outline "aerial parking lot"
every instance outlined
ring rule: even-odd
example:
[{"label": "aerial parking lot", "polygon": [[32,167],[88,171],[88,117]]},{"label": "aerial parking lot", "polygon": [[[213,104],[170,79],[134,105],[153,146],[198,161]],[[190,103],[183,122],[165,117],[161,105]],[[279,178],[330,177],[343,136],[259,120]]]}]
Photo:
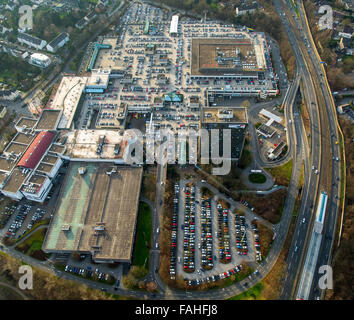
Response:
[{"label": "aerial parking lot", "polygon": [[23,236],[26,232],[31,230],[36,223],[42,220],[46,220],[49,221],[50,215],[47,207],[39,204],[34,204],[27,201],[22,201],[21,204],[8,206],[2,214],[8,214],[8,218],[7,221],[10,221],[9,227],[3,230],[5,239],[16,240]]},{"label": "aerial parking lot", "polygon": [[[204,183],[198,182],[197,184],[184,180],[175,184],[175,212],[172,223],[173,230],[171,254],[171,266],[170,273],[172,277],[181,276],[186,280],[190,281],[189,285],[195,285],[205,282],[210,282],[226,278],[240,271],[242,263],[260,261],[256,251],[259,245],[259,237],[255,237],[251,225],[254,215],[249,213],[245,210],[241,210],[241,204],[236,207],[229,204],[217,195],[211,196],[205,189]],[[253,243],[255,238],[258,243]]]},{"label": "aerial parking lot", "polygon": [[[114,30],[107,36],[102,36],[89,48],[94,48],[90,63],[92,72],[111,71],[109,82],[103,93],[95,93],[94,90],[86,95],[84,104],[76,127],[81,130],[94,129],[112,129],[135,128],[132,119],[145,117],[146,126],[152,118],[154,129],[169,129],[176,134],[181,130],[198,130],[200,126],[200,108],[223,103],[230,104],[230,98],[255,97],[273,95],[277,93],[276,79],[274,75],[266,38],[263,34],[250,32],[247,28],[228,25],[213,21],[202,23],[198,21],[181,17],[174,33],[171,29],[171,17],[167,10],[156,8],[144,3],[132,3]],[[88,81],[99,87],[101,81],[93,75]],[[228,73],[235,75],[227,77]]]}]

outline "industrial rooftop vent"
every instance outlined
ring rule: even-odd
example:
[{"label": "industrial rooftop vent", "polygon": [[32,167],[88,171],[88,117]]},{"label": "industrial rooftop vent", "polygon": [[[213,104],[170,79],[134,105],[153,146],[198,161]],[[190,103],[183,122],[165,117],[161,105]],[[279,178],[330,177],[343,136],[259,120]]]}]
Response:
[{"label": "industrial rooftop vent", "polygon": [[78,172],[80,175],[84,175],[86,172],[87,171],[85,167],[80,167],[79,169],[78,167]]},{"label": "industrial rooftop vent", "polygon": [[94,227],[94,229],[96,232],[100,232],[105,231],[105,226],[104,225],[101,225]]},{"label": "industrial rooftop vent", "polygon": [[71,224],[66,224],[62,225],[62,229],[61,227],[62,231],[70,231],[71,226],[69,225]]},{"label": "industrial rooftop vent", "polygon": [[117,167],[113,167],[109,170],[111,171],[106,171],[106,174],[109,175],[114,174],[112,173],[117,173]]}]

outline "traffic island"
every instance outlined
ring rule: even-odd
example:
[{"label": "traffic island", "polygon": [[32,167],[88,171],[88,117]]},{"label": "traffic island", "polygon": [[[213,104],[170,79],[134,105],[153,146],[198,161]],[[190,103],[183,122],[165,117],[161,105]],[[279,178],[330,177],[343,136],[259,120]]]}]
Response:
[{"label": "traffic island", "polygon": [[260,184],[261,184],[265,183],[267,179],[265,175],[261,173],[253,173],[249,174],[248,178],[251,183]]}]

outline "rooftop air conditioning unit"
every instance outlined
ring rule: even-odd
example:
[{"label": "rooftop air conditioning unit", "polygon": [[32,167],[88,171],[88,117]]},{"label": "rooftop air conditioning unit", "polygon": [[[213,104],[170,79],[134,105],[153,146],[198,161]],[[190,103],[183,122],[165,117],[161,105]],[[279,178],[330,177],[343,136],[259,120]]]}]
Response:
[{"label": "rooftop air conditioning unit", "polygon": [[61,230],[64,231],[70,231],[71,226],[69,224],[66,224],[62,225],[62,226]]}]

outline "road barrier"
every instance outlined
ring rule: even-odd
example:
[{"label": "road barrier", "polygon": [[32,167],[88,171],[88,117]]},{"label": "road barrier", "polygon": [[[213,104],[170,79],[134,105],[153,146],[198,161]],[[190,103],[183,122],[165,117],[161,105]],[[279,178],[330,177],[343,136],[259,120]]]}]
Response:
[{"label": "road barrier", "polygon": [[[331,107],[333,108],[335,116],[336,126],[338,129],[342,142],[342,148],[339,149],[342,155],[343,162],[342,166],[346,167],[344,136],[340,127],[338,120],[336,111],[335,104],[328,81],[325,69],[323,64],[320,64],[320,66],[327,88],[331,102]],[[339,248],[343,225],[344,209],[345,203],[344,198],[345,200],[346,182],[346,170],[344,169],[343,174],[341,169],[340,172],[341,180],[344,186],[343,193],[340,198],[344,200],[341,200],[342,204],[341,223],[339,234],[338,245]],[[299,1],[301,5],[301,9],[304,14],[304,18],[310,39],[314,48],[313,52],[314,51],[319,61],[323,61],[322,60],[317,50],[317,48],[313,39],[311,31],[306,14],[304,6],[303,1]]]}]

